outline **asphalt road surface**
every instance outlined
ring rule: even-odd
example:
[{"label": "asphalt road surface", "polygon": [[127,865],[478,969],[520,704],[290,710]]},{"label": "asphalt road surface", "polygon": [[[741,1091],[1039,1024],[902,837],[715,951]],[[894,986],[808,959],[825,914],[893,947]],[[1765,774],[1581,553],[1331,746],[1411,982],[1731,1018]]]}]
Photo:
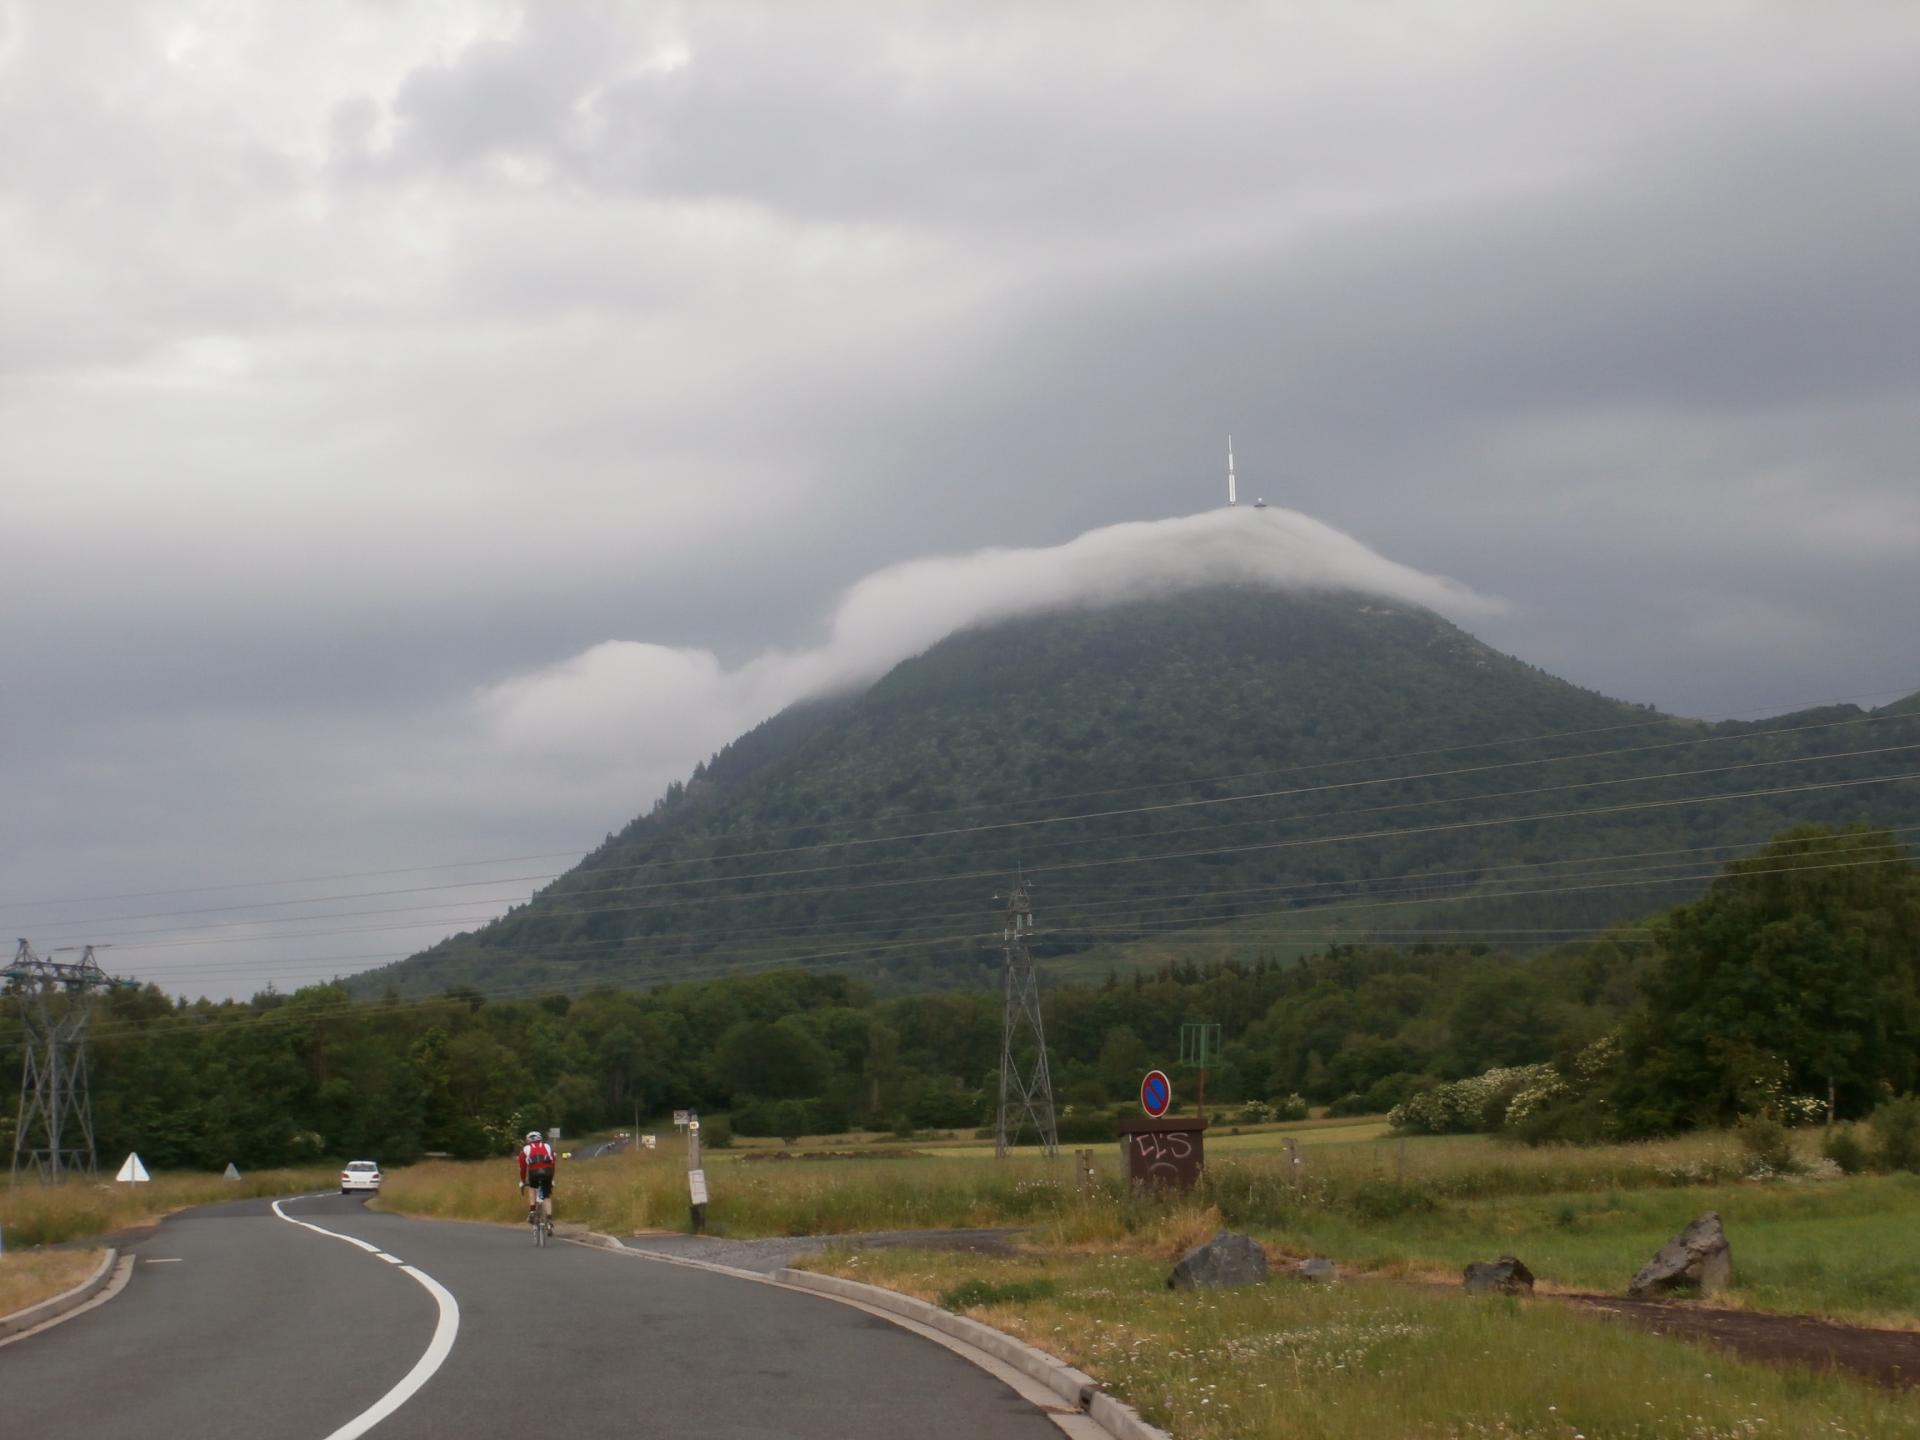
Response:
[{"label": "asphalt road surface", "polygon": [[[412,1220],[366,1211],[361,1199],[328,1195],[280,1202],[285,1216],[362,1240],[365,1249],[283,1220],[264,1199],[208,1207],[171,1219],[132,1249],[137,1261],[129,1288],[105,1305],[0,1350],[0,1394],[7,1434],[42,1440],[150,1440],[154,1436],[408,1440],[460,1436],[832,1437],[836,1440],[921,1440],[928,1436],[1060,1440],[1043,1412],[955,1354],[865,1313],[815,1296],[559,1242],[538,1250],[527,1232],[507,1227]],[[396,1390],[432,1371],[386,1415],[376,1409]]]}]

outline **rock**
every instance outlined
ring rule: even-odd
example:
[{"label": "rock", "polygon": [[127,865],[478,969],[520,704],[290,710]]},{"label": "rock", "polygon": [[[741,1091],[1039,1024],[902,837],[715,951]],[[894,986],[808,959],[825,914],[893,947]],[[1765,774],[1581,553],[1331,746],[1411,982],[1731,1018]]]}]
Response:
[{"label": "rock", "polygon": [[1684,1287],[1695,1287],[1705,1296],[1728,1289],[1732,1282],[1731,1252],[1717,1212],[1707,1212],[1693,1221],[1634,1276],[1627,1291],[1632,1298],[1642,1298]]},{"label": "rock", "polygon": [[1521,1260],[1509,1255],[1504,1255],[1494,1262],[1472,1262],[1465,1267],[1463,1285],[1468,1293],[1532,1294],[1534,1287],[1534,1276]]},{"label": "rock", "polygon": [[1268,1264],[1262,1247],[1249,1236],[1222,1231],[1206,1243],[1190,1251],[1179,1260],[1167,1280],[1168,1289],[1227,1288],[1259,1283],[1268,1277]]},{"label": "rock", "polygon": [[1337,1278],[1337,1268],[1334,1262],[1324,1257],[1316,1257],[1298,1262],[1293,1268],[1293,1273],[1297,1279],[1310,1282],[1333,1283]]}]

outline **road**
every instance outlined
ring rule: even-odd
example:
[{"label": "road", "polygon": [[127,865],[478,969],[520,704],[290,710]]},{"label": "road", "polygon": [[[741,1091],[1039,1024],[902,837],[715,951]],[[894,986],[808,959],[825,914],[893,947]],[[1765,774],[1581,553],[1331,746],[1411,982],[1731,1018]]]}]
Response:
[{"label": "road", "polygon": [[132,1284],[108,1304],[0,1350],[7,1433],[47,1440],[149,1440],[155,1435],[339,1440],[414,1371],[439,1337],[445,1358],[408,1399],[370,1428],[378,1440],[534,1434],[870,1440],[925,1436],[1060,1440],[1044,1413],[956,1355],[877,1318],[818,1297],[561,1242],[539,1250],[515,1227],[420,1221],[367,1211],[360,1197],[320,1196],[280,1202],[286,1217],[359,1239],[378,1253],[288,1222],[262,1200],[211,1206],[173,1218],[136,1246]]}]

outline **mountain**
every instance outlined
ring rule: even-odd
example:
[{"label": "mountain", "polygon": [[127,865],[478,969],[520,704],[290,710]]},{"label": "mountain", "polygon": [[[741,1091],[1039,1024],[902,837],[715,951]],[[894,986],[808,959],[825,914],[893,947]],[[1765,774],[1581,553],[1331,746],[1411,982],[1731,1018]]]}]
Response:
[{"label": "mountain", "polygon": [[1174,954],[1196,936],[1248,957],[1315,950],[1330,933],[1409,939],[1441,932],[1534,944],[1641,915],[1696,893],[1723,860],[1797,822],[1912,821],[1920,805],[1913,749],[1920,741],[1920,696],[1876,712],[1843,705],[1749,724],[1688,722],[1584,690],[1501,653],[1418,605],[1349,592],[1305,593],[1225,586],[1146,601],[1032,615],[952,635],[860,692],[795,706],[736,740],[559,880],[499,921],[352,980],[358,993],[428,993],[463,984],[491,993],[656,983],[787,964],[851,969],[895,990],[993,983],[1003,894],[1016,865],[1024,869],[1041,927],[1035,953],[1054,966],[1127,964]]}]

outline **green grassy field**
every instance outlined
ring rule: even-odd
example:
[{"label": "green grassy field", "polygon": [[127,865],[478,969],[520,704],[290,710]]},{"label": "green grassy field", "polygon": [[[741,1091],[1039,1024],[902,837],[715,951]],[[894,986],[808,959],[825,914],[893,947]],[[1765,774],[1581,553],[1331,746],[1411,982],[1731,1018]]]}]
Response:
[{"label": "green grassy field", "polygon": [[[1040,1254],[1010,1259],[905,1251],[833,1252],[804,1264],[960,1307],[1086,1370],[1180,1440],[1372,1440],[1376,1437],[1500,1437],[1504,1440],[1754,1440],[1758,1437],[1920,1437],[1920,1406],[1857,1381],[1748,1364],[1718,1352],[1655,1337],[1544,1301],[1468,1297],[1380,1284],[1308,1285],[1285,1279],[1241,1290],[1179,1293],[1165,1289],[1167,1256]],[[970,1282],[974,1302],[955,1294]]]},{"label": "green grassy field", "polygon": [[[1203,1235],[1228,1225],[1290,1252],[1326,1254],[1351,1267],[1392,1275],[1450,1279],[1467,1261],[1516,1252],[1546,1287],[1616,1293],[1668,1237],[1705,1209],[1721,1213],[1733,1244],[1737,1284],[1723,1303],[1895,1325],[1920,1325],[1920,1264],[1905,1236],[1920,1231],[1920,1176],[1742,1180],[1745,1158],[1727,1136],[1585,1150],[1527,1150],[1472,1137],[1355,1140],[1379,1127],[1367,1121],[1297,1128],[1305,1165],[1296,1173],[1279,1147],[1286,1130],[1238,1137],[1244,1145],[1213,1144],[1206,1187],[1184,1202],[1129,1197],[1119,1181],[1117,1146],[1094,1147],[1102,1182],[1089,1194],[1072,1190],[1070,1162],[1026,1156],[996,1163],[978,1146],[927,1147],[917,1158],[751,1159],[772,1150],[707,1152],[709,1230],[735,1236],[849,1233],[914,1228],[1022,1225],[1043,1245],[1133,1254],[1160,1245],[1168,1233]],[[556,1202],[558,1218],[611,1234],[688,1227],[684,1151],[676,1144],[562,1167]],[[505,1221],[522,1217],[509,1161],[428,1164],[390,1172],[381,1207],[418,1214]],[[834,1137],[800,1142],[796,1151],[843,1149]]]}]

